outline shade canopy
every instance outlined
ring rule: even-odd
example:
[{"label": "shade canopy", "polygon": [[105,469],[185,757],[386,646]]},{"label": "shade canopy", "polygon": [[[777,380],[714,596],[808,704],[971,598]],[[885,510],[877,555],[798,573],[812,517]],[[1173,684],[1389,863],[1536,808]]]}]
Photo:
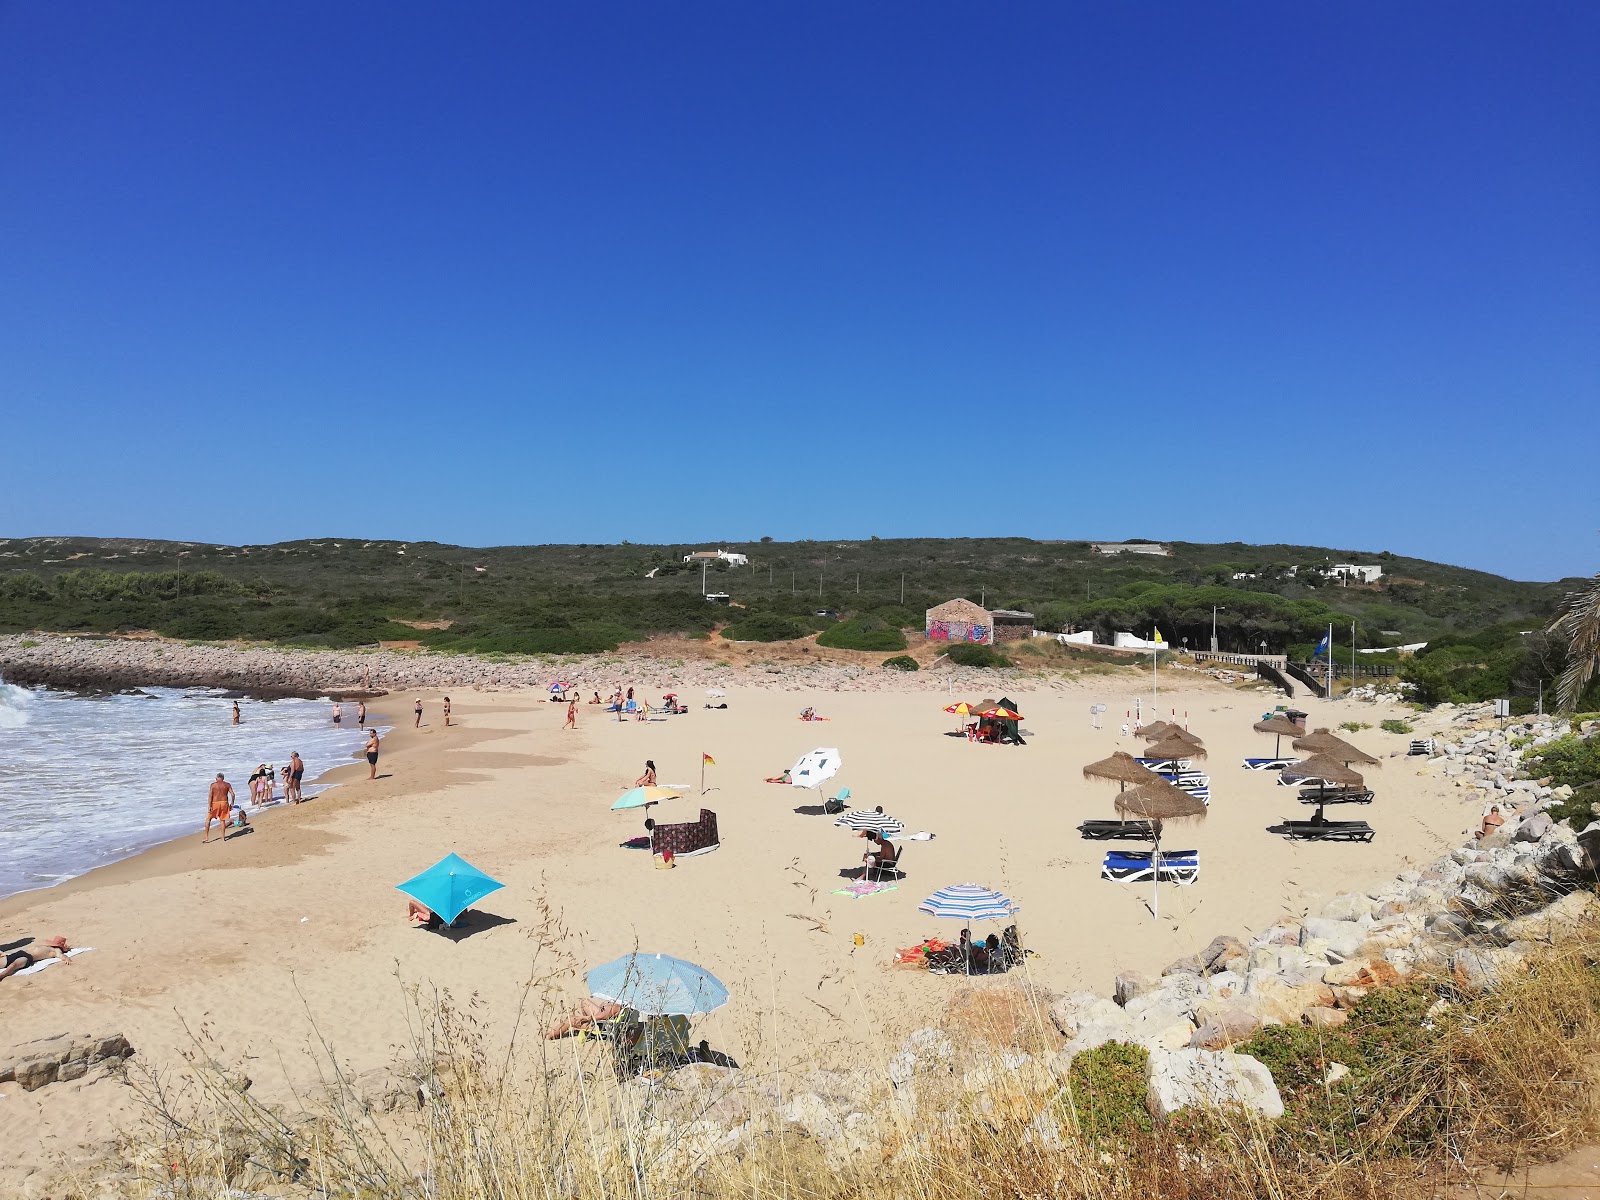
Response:
[{"label": "shade canopy", "polygon": [[905,826],[901,821],[879,810],[855,809],[834,820],[834,826],[859,831],[873,830],[891,837],[903,832]]},{"label": "shade canopy", "polygon": [[961,701],[945,707],[944,711],[950,714],[962,716],[974,715],[981,710],[973,702]]},{"label": "shade canopy", "polygon": [[626,792],[611,805],[613,811],[637,808],[667,800],[681,798],[681,794],[671,789],[657,786],[645,786],[634,788]]},{"label": "shade canopy", "polygon": [[1323,726],[1290,742],[1295,749],[1318,755],[1323,755],[1348,765],[1353,762],[1381,766],[1381,761],[1333,734]]},{"label": "shade canopy", "polygon": [[1179,728],[1164,720],[1158,720],[1149,724],[1141,726],[1137,732],[1138,736],[1150,740],[1158,739],[1164,737],[1172,730]]},{"label": "shade canopy", "polygon": [[1119,814],[1126,818],[1161,821],[1203,817],[1207,811],[1205,804],[1197,798],[1161,779],[1122,791],[1116,798],[1116,808]]},{"label": "shade canopy", "polygon": [[1160,777],[1124,751],[1118,751],[1109,757],[1087,765],[1082,770],[1084,777],[1113,781],[1125,784],[1143,784]]},{"label": "shade canopy", "polygon": [[729,990],[706,969],[692,963],[661,954],[633,953],[591,970],[585,978],[590,991],[596,998],[634,1009],[643,1016],[672,1015],[691,1015],[710,1012],[727,1003]]},{"label": "shade canopy", "polygon": [[1305,731],[1303,727],[1281,714],[1275,714],[1270,717],[1253,725],[1253,729],[1257,732],[1276,735],[1297,737],[1303,735]]},{"label": "shade canopy", "polygon": [[1173,760],[1189,758],[1205,758],[1207,754],[1204,747],[1186,739],[1175,736],[1168,736],[1147,747],[1145,757],[1156,759],[1164,759]]},{"label": "shade canopy", "polygon": [[463,911],[481,898],[505,886],[452,852],[428,869],[397,886],[403,893],[416,900],[447,923],[453,922]]},{"label": "shade canopy", "polygon": [[1021,714],[1009,708],[998,705],[983,712],[979,715],[992,720],[1015,721],[1022,719]]},{"label": "shade canopy", "polygon": [[1361,786],[1364,781],[1361,775],[1328,755],[1314,755],[1285,767],[1281,773],[1282,778],[1292,781],[1297,780],[1318,779],[1340,786]]},{"label": "shade canopy", "polygon": [[837,773],[841,765],[840,751],[836,748],[818,748],[801,756],[790,772],[790,786],[810,789],[817,787]]},{"label": "shade canopy", "polygon": [[1020,906],[1001,893],[973,882],[944,887],[930,896],[918,906],[920,912],[936,917],[968,921],[1006,919],[1020,911]]}]

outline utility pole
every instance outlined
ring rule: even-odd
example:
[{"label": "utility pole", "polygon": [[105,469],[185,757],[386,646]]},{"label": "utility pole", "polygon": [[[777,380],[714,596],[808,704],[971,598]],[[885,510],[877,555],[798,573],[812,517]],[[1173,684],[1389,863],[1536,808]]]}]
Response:
[{"label": "utility pole", "polygon": [[860,576],[858,571],[856,577],[856,592],[859,596],[860,590]]},{"label": "utility pole", "polygon": [[1226,606],[1221,606],[1213,605],[1213,627],[1211,637],[1210,649],[1214,653],[1218,652],[1219,646],[1217,630],[1217,613],[1220,611],[1226,611]]},{"label": "utility pole", "polygon": [[177,594],[176,598],[181,600],[181,565],[182,551],[180,550],[176,554],[177,566],[177,575],[176,584]]},{"label": "utility pole", "polygon": [[791,593],[792,595],[797,593],[796,575],[796,568],[792,567],[791,570]]},{"label": "utility pole", "polygon": [[702,592],[703,598],[706,594],[706,576],[707,564],[705,560],[702,560]]},{"label": "utility pole", "polygon": [[1352,652],[1352,670],[1350,688],[1353,689],[1356,685],[1357,673],[1356,623],[1353,619],[1351,624]]},{"label": "utility pole", "polygon": [[824,568],[819,568],[819,600],[823,595],[823,588]]},{"label": "utility pole", "polygon": [[905,575],[903,572],[901,577],[900,598],[900,603],[903,608],[905,601]]},{"label": "utility pole", "polygon": [[464,591],[465,569],[465,562],[462,562],[460,570],[460,590],[461,594],[460,605],[464,611]]}]

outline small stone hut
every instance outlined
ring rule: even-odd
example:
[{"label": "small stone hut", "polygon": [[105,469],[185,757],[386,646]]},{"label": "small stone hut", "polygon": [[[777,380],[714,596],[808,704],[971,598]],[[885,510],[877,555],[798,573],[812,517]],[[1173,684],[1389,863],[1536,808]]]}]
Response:
[{"label": "small stone hut", "polygon": [[1030,640],[1033,636],[1035,619],[1033,614],[1021,611],[1000,609],[990,611],[994,639],[995,643]]},{"label": "small stone hut", "polygon": [[994,623],[988,610],[964,598],[956,598],[926,610],[925,633],[930,641],[950,641],[992,644],[994,640]]}]

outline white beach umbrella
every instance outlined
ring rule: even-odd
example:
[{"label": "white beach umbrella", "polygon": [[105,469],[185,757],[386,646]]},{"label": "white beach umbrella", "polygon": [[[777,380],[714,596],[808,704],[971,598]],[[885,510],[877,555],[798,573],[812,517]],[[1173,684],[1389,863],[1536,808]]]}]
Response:
[{"label": "white beach umbrella", "polygon": [[824,782],[836,775],[841,765],[840,753],[837,748],[819,748],[802,755],[790,772],[790,786],[811,789],[817,788]]}]

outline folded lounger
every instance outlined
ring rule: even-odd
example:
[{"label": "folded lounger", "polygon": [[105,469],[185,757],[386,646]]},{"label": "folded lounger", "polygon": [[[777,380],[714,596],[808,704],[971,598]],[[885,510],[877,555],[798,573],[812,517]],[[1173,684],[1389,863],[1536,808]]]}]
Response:
[{"label": "folded lounger", "polygon": [[[1152,852],[1133,852],[1111,851],[1106,854],[1102,867],[1102,879],[1115,882],[1135,883],[1152,881],[1157,869],[1152,862]],[[1186,885],[1194,883],[1198,876],[1199,866],[1198,853],[1193,850],[1161,851],[1159,869],[1159,881]]]},{"label": "folded lounger", "polygon": [[1078,828],[1082,837],[1087,840],[1130,840],[1153,841],[1154,833],[1152,823],[1147,821],[1090,820],[1082,823]]},{"label": "folded lounger", "polygon": [[1366,821],[1334,821],[1322,822],[1289,820],[1268,828],[1268,832],[1293,840],[1346,841],[1370,842],[1376,832]]},{"label": "folded lounger", "polygon": [[1300,802],[1307,805],[1344,804],[1371,804],[1375,798],[1372,790],[1359,788],[1308,788],[1301,791]]}]

